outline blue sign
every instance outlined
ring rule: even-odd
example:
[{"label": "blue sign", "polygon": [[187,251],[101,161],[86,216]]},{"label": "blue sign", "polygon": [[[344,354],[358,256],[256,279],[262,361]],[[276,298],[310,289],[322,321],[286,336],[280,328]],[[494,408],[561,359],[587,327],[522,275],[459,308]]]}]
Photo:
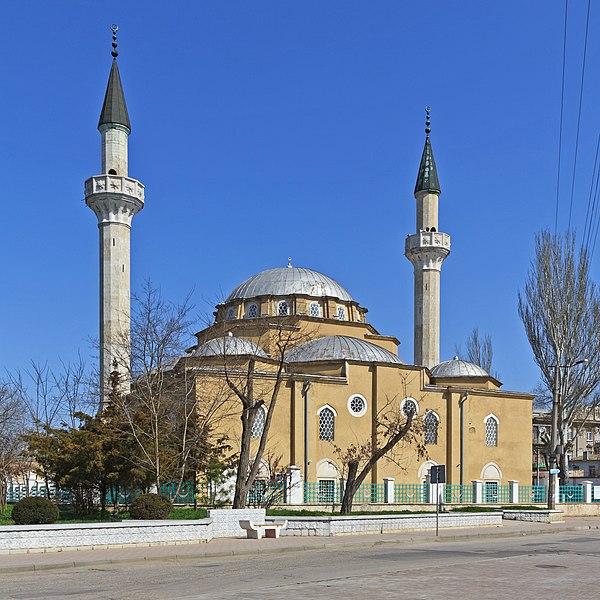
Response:
[{"label": "blue sign", "polygon": [[560,469],[554,468],[549,470],[551,475],[556,475],[560,473]]}]

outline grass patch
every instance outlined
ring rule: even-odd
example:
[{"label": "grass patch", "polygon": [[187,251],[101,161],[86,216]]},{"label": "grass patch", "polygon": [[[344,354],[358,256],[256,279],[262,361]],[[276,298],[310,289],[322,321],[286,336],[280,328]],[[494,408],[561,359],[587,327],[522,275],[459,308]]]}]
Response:
[{"label": "grass patch", "polygon": [[14,524],[14,523],[12,519],[12,505],[9,504],[4,512],[0,512],[0,525],[10,525]]},{"label": "grass patch", "polygon": [[524,505],[503,505],[501,508],[504,510],[522,510],[529,511],[544,510],[548,510],[546,506]]},{"label": "grass patch", "polygon": [[189,520],[202,519],[206,518],[207,514],[207,508],[198,508],[196,511],[192,508],[174,508],[168,518],[170,520]]},{"label": "grass patch", "polygon": [[473,513],[486,512],[497,512],[502,510],[501,506],[494,507],[480,506],[467,506],[469,507],[453,508],[449,511],[452,512]]}]

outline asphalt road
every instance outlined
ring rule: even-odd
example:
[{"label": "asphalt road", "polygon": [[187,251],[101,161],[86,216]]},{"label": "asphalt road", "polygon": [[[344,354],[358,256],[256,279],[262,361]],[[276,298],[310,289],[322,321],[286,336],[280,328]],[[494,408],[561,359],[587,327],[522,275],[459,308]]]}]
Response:
[{"label": "asphalt road", "polygon": [[134,600],[175,599],[320,599],[369,600],[389,598],[418,600],[423,599],[468,599],[541,598],[548,600],[590,599],[600,597],[598,570],[600,566],[600,530],[530,536],[525,537],[406,545],[383,544],[374,548],[281,553],[268,556],[236,557],[124,564],[104,567],[75,568],[43,572],[0,575],[0,598],[9,600],[50,599],[58,598]]}]

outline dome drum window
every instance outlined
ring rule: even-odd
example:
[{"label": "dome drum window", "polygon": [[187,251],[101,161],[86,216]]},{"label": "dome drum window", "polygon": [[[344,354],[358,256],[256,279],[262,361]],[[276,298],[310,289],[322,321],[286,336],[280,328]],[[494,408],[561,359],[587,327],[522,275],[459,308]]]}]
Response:
[{"label": "dome drum window", "polygon": [[346,308],[343,306],[338,305],[337,307],[336,314],[338,320],[346,320]]},{"label": "dome drum window", "polygon": [[357,394],[353,394],[348,400],[348,409],[351,415],[358,417],[365,415],[367,408],[367,402],[364,396]]},{"label": "dome drum window", "polygon": [[290,307],[288,302],[286,301],[280,301],[277,306],[277,315],[280,316],[288,316],[290,313]]},{"label": "dome drum window", "polygon": [[321,315],[321,311],[320,306],[318,302],[311,302],[309,306],[309,316],[314,317],[320,317]]},{"label": "dome drum window", "polygon": [[247,313],[247,318],[254,319],[252,318],[256,318],[259,316],[258,311],[258,304],[254,303],[252,303],[248,305],[246,315]]},{"label": "dome drum window", "polygon": [[232,320],[236,318],[236,312],[234,308],[230,308],[227,310],[226,319],[228,320]]}]

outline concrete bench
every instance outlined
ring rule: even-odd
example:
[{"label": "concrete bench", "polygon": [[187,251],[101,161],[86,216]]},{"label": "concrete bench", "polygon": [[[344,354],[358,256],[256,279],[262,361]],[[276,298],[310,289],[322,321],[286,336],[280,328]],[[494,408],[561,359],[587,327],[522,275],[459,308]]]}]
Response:
[{"label": "concrete bench", "polygon": [[239,524],[242,529],[246,530],[247,538],[252,539],[273,538],[279,538],[281,529],[284,529],[287,525],[287,521],[281,522],[264,523],[256,524],[248,520],[240,520]]}]

